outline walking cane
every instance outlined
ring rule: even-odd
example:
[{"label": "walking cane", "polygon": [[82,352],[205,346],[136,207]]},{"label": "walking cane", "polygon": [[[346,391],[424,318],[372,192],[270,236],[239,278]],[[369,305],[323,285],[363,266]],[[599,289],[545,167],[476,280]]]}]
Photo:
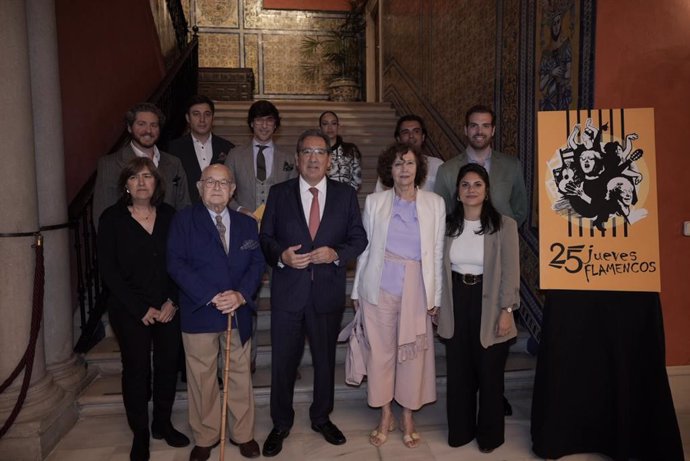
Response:
[{"label": "walking cane", "polygon": [[228,385],[230,361],[229,352],[230,354],[230,344],[232,325],[232,320],[234,312],[231,312],[227,318],[226,340],[225,349],[225,356],[223,380],[223,397],[222,414],[220,440],[220,455],[219,460],[224,461],[225,438],[226,430],[227,411],[228,391]]}]

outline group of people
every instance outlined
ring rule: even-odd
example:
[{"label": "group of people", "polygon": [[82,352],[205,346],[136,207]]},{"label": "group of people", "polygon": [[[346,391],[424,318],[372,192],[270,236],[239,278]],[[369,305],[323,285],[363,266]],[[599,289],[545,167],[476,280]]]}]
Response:
[{"label": "group of people", "polygon": [[[344,444],[347,438],[329,418],[333,409],[336,341],[343,316],[347,267],[358,260],[351,297],[361,316],[370,348],[366,361],[369,406],[381,408],[380,418],[368,441],[380,447],[398,424],[393,403],[401,407],[402,442],[409,448],[418,447],[421,437],[415,428],[414,411],[436,400],[434,334],[443,337],[447,348],[449,446],[460,446],[476,439],[481,451],[489,452],[504,442],[503,372],[510,340],[517,335],[513,313],[519,306],[519,260],[517,228],[527,216],[527,201],[519,160],[490,148],[495,128],[493,111],[480,105],[466,112],[467,150],[443,164],[425,150],[426,129],[420,116],[402,116],[395,129],[396,141],[378,157],[379,192],[368,195],[361,215],[356,192],[362,182],[361,154],[355,145],[342,141],[336,112],[321,113],[318,128],[303,131],[292,155],[272,142],[281,120],[277,109],[270,101],[257,101],[250,107],[247,120],[253,141],[240,148],[212,133],[215,104],[203,95],[193,97],[186,112],[190,133],[169,144],[170,155],[156,147],[164,115],[152,104],[137,104],[125,116],[132,141],[119,151],[99,160],[93,211],[98,224],[99,264],[108,295],[109,316],[122,353],[122,393],[132,437],[131,460],[149,460],[149,438],[163,439],[174,448],[190,445],[190,439],[171,425],[179,351],[184,350],[190,425],[194,442],[189,461],[204,461],[226,436],[220,432],[226,411],[230,442],[247,458],[278,455],[294,423],[293,393],[306,338],[309,342],[314,372],[313,401],[309,409],[311,428],[331,444]],[[273,426],[261,450],[255,439],[252,377],[255,361],[256,302],[267,264],[271,279],[271,383],[270,412]],[[228,405],[223,408],[218,375],[219,361],[226,353],[232,365],[224,386]],[[148,401],[153,398],[153,416],[149,426]]]}]

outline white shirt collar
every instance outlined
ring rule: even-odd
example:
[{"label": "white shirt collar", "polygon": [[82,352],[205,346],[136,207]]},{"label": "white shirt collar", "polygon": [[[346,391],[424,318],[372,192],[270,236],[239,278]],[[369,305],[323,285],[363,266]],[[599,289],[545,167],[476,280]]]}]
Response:
[{"label": "white shirt collar", "polygon": [[300,174],[299,179],[300,192],[304,192],[308,191],[312,187],[316,187],[321,194],[325,194],[326,190],[327,180],[325,176],[321,181],[314,186],[309,185]]},{"label": "white shirt collar", "polygon": [[206,145],[210,144],[212,141],[212,137],[213,137],[212,133],[209,133],[209,137],[208,137],[206,142],[204,143],[203,143],[197,138],[196,138],[194,134],[190,132],[190,135],[194,143],[197,143],[205,146]]},{"label": "white shirt collar", "polygon": [[218,213],[208,208],[207,209],[215,225],[216,220],[215,216],[220,214],[222,217],[224,222],[227,220],[225,219],[229,220],[229,213],[227,207],[225,207],[221,213]]},{"label": "white shirt collar", "polygon": [[269,148],[273,148],[273,139],[271,138],[268,142],[264,142],[260,141],[255,138],[252,139],[253,149],[256,151],[258,149],[257,145],[264,145],[268,147]]},{"label": "white shirt collar", "polygon": [[[144,157],[149,158],[149,155],[145,152],[141,150],[137,147],[133,141],[130,144],[134,153],[138,157]],[[154,153],[152,160],[155,166],[158,167],[160,160],[160,152],[155,144],[153,147]]]}]

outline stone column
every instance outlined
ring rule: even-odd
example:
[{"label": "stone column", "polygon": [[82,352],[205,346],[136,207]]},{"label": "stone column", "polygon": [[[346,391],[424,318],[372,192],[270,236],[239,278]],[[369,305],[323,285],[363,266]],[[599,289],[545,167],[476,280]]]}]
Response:
[{"label": "stone column", "polygon": [[[27,18],[32,99],[39,223],[41,227],[60,226],[68,221],[64,168],[61,100],[60,93],[55,6],[53,1],[37,0],[27,0]],[[45,284],[43,333],[45,344],[45,356],[47,368],[55,381],[69,392],[76,393],[80,391],[86,374],[84,365],[73,353],[73,308],[70,275],[69,229],[43,230],[45,259]]]},{"label": "stone column", "polygon": [[[27,32],[26,3],[22,0],[3,0],[0,10],[0,42],[4,50],[0,62],[0,80],[2,87],[0,94],[0,137],[2,144],[0,155],[0,208],[2,215],[0,222],[0,233],[35,232],[38,228],[38,205],[35,169],[29,54]],[[68,427],[63,415],[75,420],[74,403],[46,372],[43,338],[39,335],[31,379],[26,399],[14,424],[0,441],[0,459],[25,460],[41,460],[58,440],[60,435],[55,429]],[[17,366],[28,344],[32,312],[35,255],[33,247],[34,237],[0,237],[0,338],[0,381],[4,381]],[[4,424],[18,399],[24,373],[21,373],[11,386],[0,395],[0,424]]]}]

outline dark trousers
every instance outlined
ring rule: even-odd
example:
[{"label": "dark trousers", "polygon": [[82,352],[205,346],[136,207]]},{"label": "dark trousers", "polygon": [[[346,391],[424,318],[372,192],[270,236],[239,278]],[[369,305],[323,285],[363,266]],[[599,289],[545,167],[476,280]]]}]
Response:
[{"label": "dark trousers", "polygon": [[504,413],[503,402],[504,380],[504,369],[509,347],[507,343],[499,343],[485,349],[480,342],[480,331],[482,304],[482,283],[469,286],[464,284],[459,276],[453,273],[454,325],[454,336],[446,342],[447,378],[447,416],[449,429],[448,442],[450,446],[460,446],[468,443],[475,437],[480,448],[493,449],[504,443]]},{"label": "dark trousers", "polygon": [[[169,425],[176,389],[178,356],[181,346],[180,317],[177,313],[170,322],[145,326],[140,319],[136,319],[121,309],[110,309],[109,314],[110,321],[120,346],[122,365],[122,394],[129,426],[135,434],[148,432],[148,402],[153,395],[153,425],[164,426]],[[153,391],[151,385],[151,352],[153,346]]]},{"label": "dark trousers", "polygon": [[334,405],[334,379],[336,343],[342,317],[342,310],[332,313],[316,313],[311,301],[301,312],[271,311],[271,338],[272,346],[271,391],[270,407],[274,427],[280,430],[289,430],[294,422],[293,396],[297,370],[304,350],[305,334],[309,342],[314,374],[313,399],[309,412],[312,423],[321,424],[327,422]]}]

